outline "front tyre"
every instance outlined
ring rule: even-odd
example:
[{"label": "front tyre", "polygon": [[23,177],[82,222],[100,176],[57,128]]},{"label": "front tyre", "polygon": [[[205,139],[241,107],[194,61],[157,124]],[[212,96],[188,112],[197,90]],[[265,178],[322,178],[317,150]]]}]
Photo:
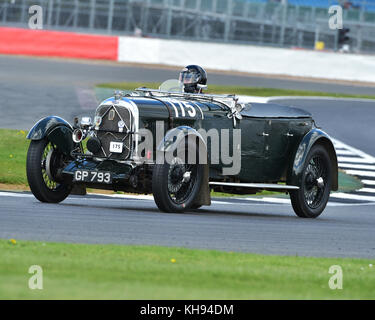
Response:
[{"label": "front tyre", "polygon": [[329,155],[326,149],[321,145],[314,145],[310,151],[306,159],[304,166],[300,188],[299,190],[290,192],[290,195],[293,208],[297,216],[304,218],[317,218],[324,211],[330,196],[332,180],[332,167]]},{"label": "front tyre", "polygon": [[31,142],[28,150],[26,168],[28,182],[31,190],[34,195],[39,201],[49,203],[59,203],[66,199],[71,192],[72,186],[56,181],[56,175],[59,169],[62,169],[66,164],[64,155],[50,142],[46,139]]},{"label": "front tyre", "polygon": [[[178,154],[175,158],[174,156],[168,165],[168,163],[155,165],[153,172],[152,185],[152,189],[155,202],[161,211],[170,213],[175,212],[180,213],[193,207],[194,201],[198,195],[203,179],[204,173],[204,169],[203,165],[197,164],[188,164],[183,161],[184,157]],[[197,149],[195,145],[190,142],[184,150],[186,156],[188,150],[190,150],[196,154],[197,154]]]}]

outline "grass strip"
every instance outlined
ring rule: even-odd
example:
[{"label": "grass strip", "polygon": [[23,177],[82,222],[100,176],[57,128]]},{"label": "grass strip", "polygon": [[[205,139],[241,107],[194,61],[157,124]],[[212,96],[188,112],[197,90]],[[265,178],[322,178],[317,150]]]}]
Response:
[{"label": "grass strip", "polygon": [[[149,246],[92,245],[0,240],[0,299],[375,299],[375,269],[372,265],[373,261],[361,259],[317,258],[274,256],[203,250]],[[31,265],[40,265],[43,270],[43,290],[29,290],[28,283],[31,276],[28,272]],[[329,289],[329,279],[333,276],[328,272],[331,265],[339,265],[343,272],[343,290],[333,290]]]}]

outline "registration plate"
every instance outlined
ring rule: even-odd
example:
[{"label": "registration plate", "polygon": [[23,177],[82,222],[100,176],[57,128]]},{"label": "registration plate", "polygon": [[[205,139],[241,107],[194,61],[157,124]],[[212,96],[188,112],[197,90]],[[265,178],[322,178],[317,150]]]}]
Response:
[{"label": "registration plate", "polygon": [[86,182],[93,183],[108,184],[112,184],[112,174],[109,172],[92,171],[88,170],[78,170],[74,172],[74,177],[73,181],[76,182]]},{"label": "registration plate", "polygon": [[109,149],[111,153],[117,153],[121,154],[123,151],[123,143],[121,142],[110,142],[110,149]]}]

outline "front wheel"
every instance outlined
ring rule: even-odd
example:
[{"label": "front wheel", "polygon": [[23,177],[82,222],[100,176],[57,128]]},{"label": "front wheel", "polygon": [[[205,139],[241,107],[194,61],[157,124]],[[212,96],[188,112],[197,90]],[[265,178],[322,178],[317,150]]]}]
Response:
[{"label": "front wheel", "polygon": [[320,145],[315,145],[310,151],[307,157],[304,166],[301,183],[299,190],[290,192],[290,195],[293,208],[297,216],[304,218],[317,218],[324,210],[329,199],[332,182],[332,167],[329,155],[326,149]]},{"label": "front wheel", "polygon": [[50,142],[46,139],[36,141],[31,141],[28,151],[26,167],[28,183],[33,194],[39,201],[49,203],[59,203],[66,199],[72,190],[72,186],[57,181],[56,177],[58,170],[64,168],[66,164],[66,160],[63,154]]},{"label": "front wheel", "polygon": [[[160,210],[166,212],[174,212],[181,213],[188,209],[192,208],[201,186],[204,174],[204,169],[203,165],[197,164],[191,164],[185,163],[183,159],[188,159],[178,154],[175,158],[174,156],[168,165],[168,163],[155,165],[153,172],[152,185],[153,194],[155,202]],[[189,143],[184,151],[186,156],[188,150],[197,153],[197,149],[194,144]]]}]

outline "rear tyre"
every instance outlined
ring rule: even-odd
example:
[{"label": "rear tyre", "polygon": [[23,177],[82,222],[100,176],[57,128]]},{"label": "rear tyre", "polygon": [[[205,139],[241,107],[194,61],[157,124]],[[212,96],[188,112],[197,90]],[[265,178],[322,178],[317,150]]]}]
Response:
[{"label": "rear tyre", "polygon": [[181,159],[187,159],[187,150],[190,150],[197,155],[197,149],[194,143],[188,143],[184,150],[181,152],[185,152],[185,158],[182,154],[172,158],[170,165],[169,163],[155,165],[153,172],[152,185],[153,194],[155,202],[161,211],[170,213],[172,212],[181,213],[191,208],[192,207],[200,189],[203,179],[204,169],[203,165],[197,164],[190,164],[186,163]]},{"label": "rear tyre", "polygon": [[330,196],[332,181],[332,167],[329,155],[326,149],[320,145],[314,145],[310,151],[307,157],[304,165],[301,184],[299,190],[293,191],[290,194],[292,205],[297,216],[304,218],[317,218],[324,211]]},{"label": "rear tyre", "polygon": [[50,142],[46,139],[36,141],[31,141],[28,151],[27,157],[26,170],[28,182],[31,190],[34,195],[39,201],[49,203],[57,203],[61,202],[67,198],[71,192],[72,186],[56,181],[56,175],[59,169],[64,168],[66,164],[64,155]]}]

